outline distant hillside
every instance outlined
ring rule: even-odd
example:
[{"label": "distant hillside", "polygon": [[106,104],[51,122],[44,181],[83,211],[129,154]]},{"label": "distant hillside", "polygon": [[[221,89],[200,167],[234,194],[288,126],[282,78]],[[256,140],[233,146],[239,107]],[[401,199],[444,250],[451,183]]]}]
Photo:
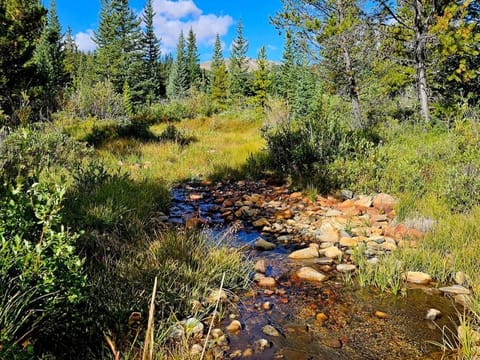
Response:
[{"label": "distant hillside", "polygon": [[[258,70],[258,65],[257,60],[253,59],[248,59],[248,69],[250,72]],[[207,61],[200,64],[201,69],[208,70],[210,70],[212,62],[211,61]],[[271,66],[276,66],[280,65],[280,62],[270,61]],[[225,62],[228,68],[230,60],[226,58]]]}]

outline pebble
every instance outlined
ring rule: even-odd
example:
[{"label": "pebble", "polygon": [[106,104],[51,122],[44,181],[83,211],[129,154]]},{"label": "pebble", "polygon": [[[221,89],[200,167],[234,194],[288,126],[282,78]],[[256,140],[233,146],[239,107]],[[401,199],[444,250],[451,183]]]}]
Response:
[{"label": "pebble", "polygon": [[195,356],[200,355],[203,351],[203,347],[201,345],[197,344],[193,344],[190,350],[190,354],[191,356]]},{"label": "pebble", "polygon": [[188,318],[185,324],[186,333],[194,335],[192,336],[197,336],[202,335],[204,330],[204,326],[202,322],[199,320],[195,318]]},{"label": "pebble", "polygon": [[322,313],[318,313],[316,316],[316,321],[319,323],[323,324],[328,318],[328,316],[326,314]]},{"label": "pebble", "polygon": [[[263,339],[256,340],[254,343],[255,350],[258,352],[261,352],[268,348],[270,348],[271,345],[269,341],[265,339],[261,338]],[[244,355],[245,357],[245,354]]]},{"label": "pebble", "polygon": [[222,289],[217,289],[210,291],[210,292],[206,300],[208,304],[212,305],[216,303],[220,297],[220,302],[225,302],[227,299],[227,293]]},{"label": "pebble", "polygon": [[318,258],[319,256],[319,252],[318,248],[319,248],[318,244],[310,244],[308,248],[301,249],[293,252],[288,256],[291,259],[307,259]]},{"label": "pebble", "polygon": [[375,311],[374,315],[376,315],[374,316],[380,319],[386,319],[390,317],[390,315],[384,312],[380,311]]},{"label": "pebble", "polygon": [[309,281],[321,282],[325,280],[327,277],[316,270],[310,267],[303,267],[297,271],[297,276],[301,279]]},{"label": "pebble", "polygon": [[236,332],[241,330],[242,329],[242,325],[241,325],[240,321],[236,320],[233,320],[226,328],[227,331],[232,332]]},{"label": "pebble", "polygon": [[337,247],[333,246],[334,247],[330,247],[324,250],[322,250],[323,254],[327,257],[333,259],[341,257],[343,254],[343,252],[339,249]]},{"label": "pebble", "polygon": [[429,284],[432,280],[431,276],[425,273],[421,272],[413,272],[409,271],[411,272],[407,272],[406,279],[406,281],[411,283],[424,285]]},{"label": "pebble", "polygon": [[441,312],[439,310],[431,308],[431,309],[428,310],[426,315],[425,318],[427,320],[434,321],[441,316]]},{"label": "pebble", "polygon": [[241,350],[236,350],[232,352],[229,356],[231,359],[238,358],[242,357],[243,354]]},{"label": "pebble", "polygon": [[277,337],[281,335],[279,331],[277,329],[270,325],[264,325],[266,326],[262,327],[262,332],[267,335],[275,337]]},{"label": "pebble", "polygon": [[273,306],[272,303],[271,304],[268,300],[267,302],[265,302],[261,305],[262,309],[266,311],[270,310]]},{"label": "pebble", "polygon": [[458,271],[460,272],[456,272],[455,277],[455,281],[457,285],[467,286],[470,281],[470,279],[469,277],[466,273],[462,272]]},{"label": "pebble", "polygon": [[442,287],[438,289],[444,293],[457,295],[461,294],[468,295],[470,294],[470,290],[460,285],[451,285],[453,286],[443,287]]},{"label": "pebble", "polygon": [[276,248],[276,245],[264,239],[259,238],[255,243],[255,248],[258,250],[268,251],[272,250]]},{"label": "pebble", "polygon": [[214,328],[211,332],[212,337],[215,339],[216,339],[220,337],[224,334],[222,330],[219,328]]},{"label": "pebble", "polygon": [[356,270],[356,266],[352,264],[338,264],[336,268],[338,272],[347,273],[353,272]]},{"label": "pebble", "polygon": [[274,278],[270,277],[262,277],[257,283],[258,286],[264,288],[271,288],[276,286],[276,281]]},{"label": "pebble", "polygon": [[251,357],[253,354],[253,350],[250,348],[248,348],[244,350],[242,356],[245,357]]},{"label": "pebble", "polygon": [[254,268],[256,272],[261,273],[266,273],[267,268],[266,261],[262,259],[263,260],[259,260],[255,263],[255,267]]}]

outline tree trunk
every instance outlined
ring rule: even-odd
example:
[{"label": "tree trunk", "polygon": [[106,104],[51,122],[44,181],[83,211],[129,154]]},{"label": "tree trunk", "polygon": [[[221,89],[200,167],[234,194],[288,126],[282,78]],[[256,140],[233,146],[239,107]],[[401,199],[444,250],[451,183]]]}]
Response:
[{"label": "tree trunk", "polygon": [[[345,73],[347,78],[348,84],[348,90],[352,105],[352,111],[354,119],[354,127],[358,129],[363,128],[363,124],[361,114],[359,97],[355,74],[352,63],[350,52],[348,45],[347,39],[343,33],[340,37],[340,44],[343,54],[345,69]],[[339,22],[339,26],[343,23],[345,15],[344,13],[343,0],[337,0],[337,7]]]},{"label": "tree trunk", "polygon": [[415,32],[415,53],[416,75],[416,84],[418,100],[420,105],[420,116],[424,123],[428,124],[430,120],[428,98],[428,88],[426,74],[426,26],[423,14],[423,6],[420,0],[415,0],[414,5],[415,22],[414,26]]}]

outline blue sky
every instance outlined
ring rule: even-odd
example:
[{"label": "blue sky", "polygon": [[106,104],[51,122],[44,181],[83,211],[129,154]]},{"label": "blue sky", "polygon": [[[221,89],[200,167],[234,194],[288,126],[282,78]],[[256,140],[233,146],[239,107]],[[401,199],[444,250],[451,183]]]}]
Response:
[{"label": "blue sky", "polygon": [[[269,17],[281,9],[281,0],[275,0],[224,0],[153,0],[155,10],[157,14],[155,20],[156,33],[162,40],[162,53],[168,53],[175,49],[176,42],[181,28],[186,32],[191,27],[196,31],[201,61],[210,60],[212,54],[214,37],[218,31],[224,45],[224,55],[228,58],[231,43],[236,34],[236,23],[241,19],[244,26],[244,34],[249,42],[249,57],[255,58],[262,44],[266,46],[269,59],[274,60],[280,60],[283,49],[283,39],[278,30],[269,24]],[[57,9],[64,32],[70,26],[76,39],[77,43],[82,50],[92,50],[94,46],[91,37],[97,28],[100,8],[100,0],[85,0],[81,1],[63,0],[57,0]],[[146,0],[130,0],[130,5],[136,13],[141,13]]]}]

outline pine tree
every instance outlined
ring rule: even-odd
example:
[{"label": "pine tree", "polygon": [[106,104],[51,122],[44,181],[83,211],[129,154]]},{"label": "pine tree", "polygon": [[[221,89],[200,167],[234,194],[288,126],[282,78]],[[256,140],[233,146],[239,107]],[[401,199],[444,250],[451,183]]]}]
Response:
[{"label": "pine tree", "polygon": [[69,80],[64,65],[64,44],[62,38],[60,25],[56,9],[56,4],[55,0],[51,0],[48,16],[39,41],[34,54],[34,60],[39,78],[40,82],[39,86],[41,97],[38,111],[41,117],[45,117],[57,109],[60,99],[61,92]]},{"label": "pine tree", "polygon": [[230,58],[229,71],[229,94],[232,99],[246,94],[248,87],[247,81],[248,79],[248,61],[247,56],[248,46],[248,42],[243,35],[243,25],[241,21],[237,24],[237,35],[233,42]]},{"label": "pine tree", "polygon": [[63,40],[64,44],[64,69],[68,76],[71,81],[77,72],[80,60],[80,53],[76,44],[72,33],[72,30],[69,26]]},{"label": "pine tree", "polygon": [[217,34],[215,42],[211,68],[210,91],[210,98],[215,101],[221,104],[225,103],[227,97],[228,83],[228,74],[227,70],[223,56],[221,42],[219,34]]},{"label": "pine tree", "polygon": [[188,80],[189,87],[195,86],[199,83],[201,76],[201,71],[199,62],[198,47],[197,49],[196,38],[195,34],[192,28],[190,28],[187,40],[187,56]]},{"label": "pine tree", "polygon": [[255,99],[257,104],[263,108],[266,104],[267,98],[267,94],[269,90],[271,83],[271,77],[268,59],[267,58],[265,46],[262,46],[258,54],[257,60],[258,68],[254,73],[254,83]]},{"label": "pine tree", "polygon": [[169,75],[169,79],[167,89],[167,96],[170,98],[181,98],[185,96],[189,88],[188,79],[188,73],[187,60],[185,52],[185,40],[184,35],[182,30],[181,32],[178,41],[175,61],[172,67]]}]

